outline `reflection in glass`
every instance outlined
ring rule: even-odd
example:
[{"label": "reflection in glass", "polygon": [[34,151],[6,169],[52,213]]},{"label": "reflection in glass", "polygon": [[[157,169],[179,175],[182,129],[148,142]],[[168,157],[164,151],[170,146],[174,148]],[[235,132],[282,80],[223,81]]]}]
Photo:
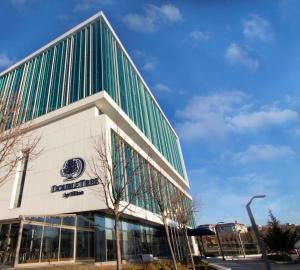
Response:
[{"label": "reflection in glass", "polygon": [[43,216],[38,216],[34,217],[30,217],[24,218],[29,220],[31,221],[38,222],[44,222],[45,217]]},{"label": "reflection in glass", "polygon": [[13,265],[15,258],[16,249],[18,236],[19,227],[19,223],[13,223],[11,224],[0,224],[0,265]]},{"label": "reflection in glass", "polygon": [[9,228],[9,224],[0,224],[0,251],[5,251],[7,247],[8,243],[6,242],[8,242],[7,235],[8,237]]},{"label": "reflection in glass", "polygon": [[[121,237],[122,259],[128,260],[135,259],[139,259],[141,254],[153,254],[154,257],[169,257],[164,231],[162,227],[156,227],[136,222],[123,219],[120,226],[121,232]],[[100,262],[103,261],[109,261],[116,260],[115,255],[115,239],[113,227],[114,221],[110,216],[100,215],[101,214],[95,216],[96,230],[96,238],[95,242],[96,248],[96,261]]]},{"label": "reflection in glass", "polygon": [[88,229],[93,227],[94,224],[93,219],[94,221],[94,216],[91,215],[91,213],[87,213],[83,214],[82,212],[82,214],[77,216],[77,227]]},{"label": "reflection in glass", "polygon": [[46,216],[46,221],[44,222],[52,224],[56,224],[60,225],[61,223],[61,217],[57,216]]},{"label": "reflection in glass", "polygon": [[66,216],[64,217],[63,218],[63,225],[70,226],[75,226],[75,217],[73,216]]},{"label": "reflection in glass", "polygon": [[97,262],[101,262],[106,261],[106,249],[105,245],[106,241],[105,220],[105,217],[99,215],[95,216],[95,224],[96,222],[95,231],[95,248],[96,246],[95,253],[95,259]]},{"label": "reflection in glass", "polygon": [[94,232],[90,231],[82,231],[78,230],[77,233],[77,250],[76,255],[77,253],[77,259],[86,260],[93,259],[94,257]]},{"label": "reflection in glass", "polygon": [[115,241],[114,234],[113,230],[109,229],[106,229],[106,241],[107,257],[107,261],[110,261],[115,260]]},{"label": "reflection in glass", "polygon": [[49,261],[58,260],[58,256],[59,236],[59,228],[45,226],[44,231],[43,239],[42,254],[41,261]]},{"label": "reflection in glass", "polygon": [[39,262],[40,247],[41,243],[42,231],[42,226],[32,225],[28,224],[24,224],[23,229],[21,241],[19,256],[19,262],[22,263],[30,263]]},{"label": "reflection in glass", "polygon": [[74,232],[73,230],[65,229],[61,229],[60,251],[60,260],[73,260],[74,241]]},{"label": "reflection in glass", "polygon": [[[94,217],[95,223],[89,215],[75,217],[70,215],[62,217],[57,216],[47,217],[47,221],[52,223],[52,226],[48,226],[47,223],[39,225],[28,224],[24,223],[22,234],[19,257],[19,263],[28,263],[54,261],[68,261],[73,260],[75,235],[75,226],[70,226],[75,224],[76,219],[81,227],[77,227],[76,256],[77,260],[95,260],[99,262],[116,260],[115,255],[114,219],[109,216],[97,213]],[[133,259],[138,259],[141,254],[153,254],[154,257],[169,257],[164,231],[162,227],[157,227],[144,224],[139,222],[122,219],[120,223],[121,239],[122,259],[128,260]],[[7,248],[7,236],[10,235],[11,248],[15,246],[14,235],[18,236],[18,224],[7,224],[5,225],[0,225],[0,249]]]}]

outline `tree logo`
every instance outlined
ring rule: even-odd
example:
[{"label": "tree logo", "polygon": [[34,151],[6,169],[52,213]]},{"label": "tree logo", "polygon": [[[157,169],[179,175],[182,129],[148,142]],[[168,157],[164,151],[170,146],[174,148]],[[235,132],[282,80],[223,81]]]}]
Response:
[{"label": "tree logo", "polygon": [[81,158],[72,158],[64,162],[63,168],[60,171],[61,176],[66,178],[64,180],[64,181],[73,180],[81,176],[83,173],[85,169],[85,161]]}]

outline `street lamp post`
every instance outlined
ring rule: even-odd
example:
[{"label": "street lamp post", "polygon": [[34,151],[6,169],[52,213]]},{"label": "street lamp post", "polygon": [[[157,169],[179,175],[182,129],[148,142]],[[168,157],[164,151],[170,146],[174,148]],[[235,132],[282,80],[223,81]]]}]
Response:
[{"label": "street lamp post", "polygon": [[215,227],[216,233],[217,238],[218,242],[222,257],[223,261],[227,261],[225,259],[224,253],[220,239],[218,229],[220,223],[224,223],[222,222],[218,222]]},{"label": "street lamp post", "polygon": [[253,199],[260,198],[264,198],[267,196],[265,195],[256,195],[258,196],[253,196],[249,202],[247,203],[246,207],[252,226],[253,229],[257,240],[259,245],[260,250],[262,254],[263,259],[265,263],[267,270],[271,270],[271,267],[267,258],[267,257],[264,245],[260,237],[258,229],[256,224],[251,210],[250,205],[253,200]]}]

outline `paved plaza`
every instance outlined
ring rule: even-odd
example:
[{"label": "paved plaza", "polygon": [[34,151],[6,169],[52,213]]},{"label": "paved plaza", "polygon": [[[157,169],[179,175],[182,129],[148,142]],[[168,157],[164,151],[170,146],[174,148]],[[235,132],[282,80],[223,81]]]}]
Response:
[{"label": "paved plaza", "polygon": [[[212,263],[229,268],[233,270],[266,270],[265,263],[261,260],[229,260],[225,261],[225,262],[220,259],[208,259],[209,262]],[[272,270],[300,270],[300,264],[287,264],[283,265],[272,263],[271,264]]]}]

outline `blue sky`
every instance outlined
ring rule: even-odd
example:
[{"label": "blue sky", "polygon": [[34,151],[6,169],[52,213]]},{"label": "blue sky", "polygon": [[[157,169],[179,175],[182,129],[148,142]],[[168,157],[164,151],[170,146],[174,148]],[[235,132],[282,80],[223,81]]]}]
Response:
[{"label": "blue sky", "polygon": [[23,58],[77,24],[100,10],[104,12],[168,117],[180,136],[191,187],[191,193],[202,203],[197,216],[197,223],[214,223],[220,221],[238,221],[250,224],[245,209],[246,202],[255,194],[267,194],[265,199],[256,200],[253,204],[253,211],[258,223],[262,224],[267,221],[268,209],[272,209],[275,215],[283,222],[300,223],[300,188],[299,184],[300,162],[300,95],[299,91],[300,73],[300,2],[295,0],[285,1],[228,1],[155,1],[79,0],[75,1],[51,0],[10,0],[0,2],[1,37],[0,42],[0,70]]}]

